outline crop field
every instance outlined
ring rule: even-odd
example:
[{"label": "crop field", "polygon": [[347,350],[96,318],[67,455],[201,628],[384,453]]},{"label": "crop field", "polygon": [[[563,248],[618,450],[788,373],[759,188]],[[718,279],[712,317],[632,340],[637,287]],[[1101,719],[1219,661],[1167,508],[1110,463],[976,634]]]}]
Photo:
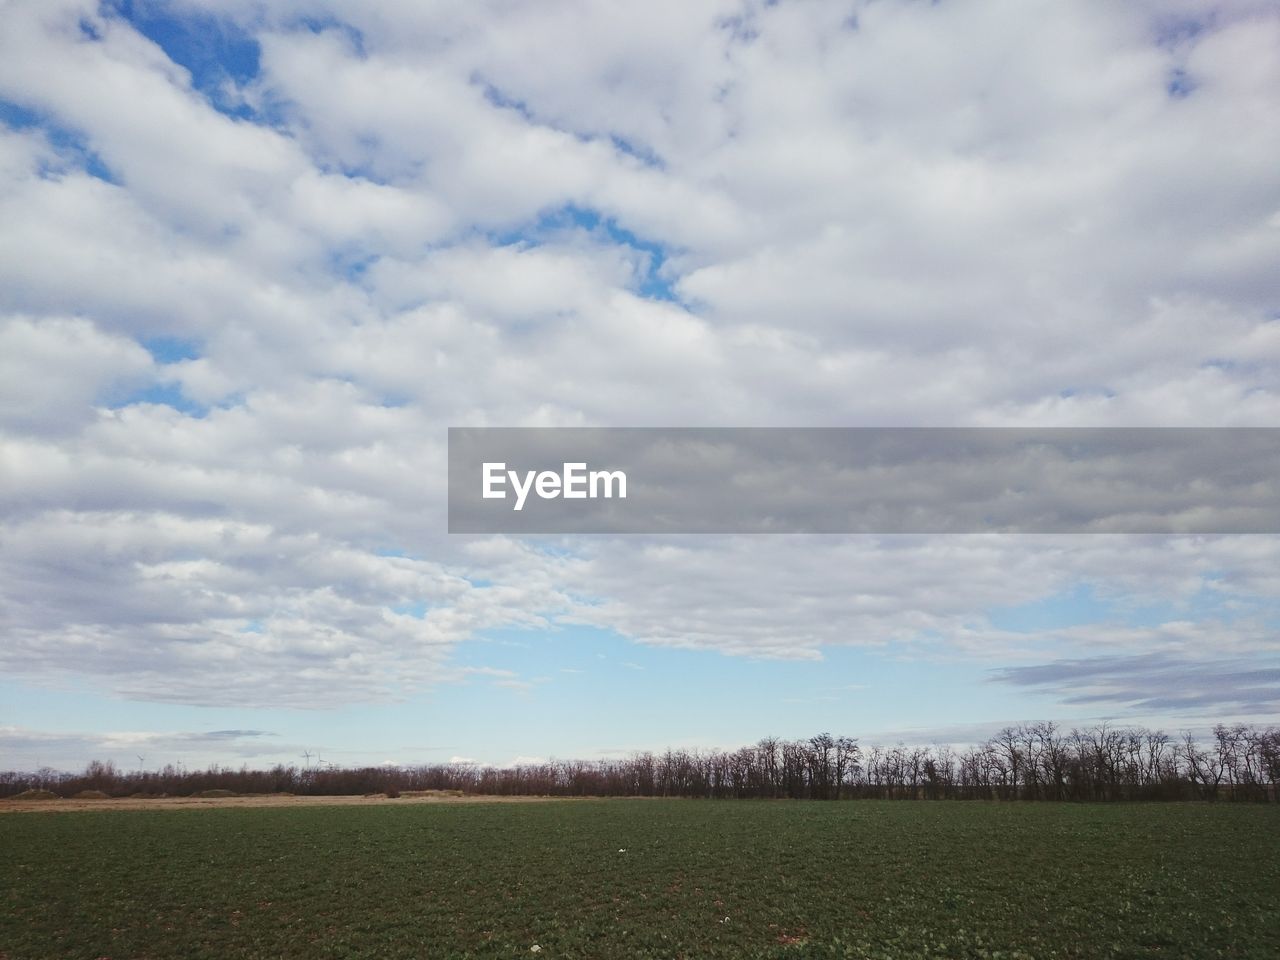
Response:
[{"label": "crop field", "polygon": [[7,814],[0,817],[0,956],[8,960],[167,958],[724,957],[1178,957],[1280,957],[1280,805],[1096,805],[854,801],[848,802],[607,800],[512,804],[323,806]]}]

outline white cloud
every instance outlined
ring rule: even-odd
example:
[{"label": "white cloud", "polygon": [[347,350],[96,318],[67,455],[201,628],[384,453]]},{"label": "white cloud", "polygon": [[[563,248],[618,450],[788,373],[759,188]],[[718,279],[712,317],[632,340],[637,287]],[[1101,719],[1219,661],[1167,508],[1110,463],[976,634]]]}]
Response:
[{"label": "white cloud", "polygon": [[46,317],[38,321],[19,316],[0,319],[0,424],[19,429],[53,433],[76,428],[93,417],[92,407],[106,391],[122,391],[147,383],[155,374],[151,355],[131,339],[105,333],[83,318]]},{"label": "white cloud", "polygon": [[[990,662],[1063,651],[1235,649],[1244,652],[1276,649],[1271,631],[1256,623],[1225,624],[1204,609],[1223,605],[1226,615],[1245,617],[1260,603],[1272,611],[1280,594],[1269,572],[1280,551],[1280,540],[1273,537],[1174,538],[1096,535],[1048,537],[979,535],[942,537],[681,537],[598,540],[583,548],[583,559],[561,569],[573,595],[599,600],[564,613],[564,619],[604,627],[651,645],[701,649],[765,658],[819,658],[823,647],[846,645],[877,647],[908,656],[976,658]],[[1073,591],[1088,586],[1114,619],[1072,629],[1042,629],[1030,632],[992,628],[990,616]],[[1123,626],[1126,609],[1165,604],[1173,617],[1204,620],[1141,629]]]},{"label": "white cloud", "polygon": [[[403,696],[413,688],[468,676],[465,642],[491,627],[589,623],[648,644],[762,657],[817,658],[830,644],[861,643],[921,656],[1069,654],[1082,646],[1270,648],[1255,611],[1277,597],[1276,539],[687,539],[526,543],[445,536],[444,428],[455,424],[1272,425],[1280,414],[1279,256],[1280,20],[1272,3],[992,4],[668,2],[631,9],[565,0],[533,5],[300,2],[192,4],[238,20],[262,45],[262,75],[233,93],[258,112],[244,119],[218,112],[183,69],[121,18],[87,0],[7,4],[0,33],[0,96],[37,117],[36,126],[0,132],[0,559],[5,669],[32,677],[77,672],[135,698],[301,705]],[[1034,602],[1083,581],[1101,592],[1183,606],[1193,627],[1181,635],[1174,614],[1144,634],[1116,624],[1032,640],[990,627],[991,609]],[[127,401],[132,391],[169,384],[204,414]],[[191,343],[191,357],[162,362],[139,343],[161,335]],[[1192,600],[1206,593],[1227,611],[1197,612]],[[91,152],[113,182],[83,170]],[[677,301],[646,295],[655,278]],[[533,684],[511,672],[486,682]]]}]

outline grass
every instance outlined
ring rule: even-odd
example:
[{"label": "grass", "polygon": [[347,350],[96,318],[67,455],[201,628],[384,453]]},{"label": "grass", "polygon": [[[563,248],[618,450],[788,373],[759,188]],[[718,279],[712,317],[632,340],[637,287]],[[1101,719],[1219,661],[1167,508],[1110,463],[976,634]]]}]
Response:
[{"label": "grass", "polygon": [[10,960],[69,958],[215,958],[673,957],[1276,958],[1280,948],[1280,807],[1211,805],[1118,805],[637,801],[618,800],[545,803],[10,814],[0,820],[0,956]]}]

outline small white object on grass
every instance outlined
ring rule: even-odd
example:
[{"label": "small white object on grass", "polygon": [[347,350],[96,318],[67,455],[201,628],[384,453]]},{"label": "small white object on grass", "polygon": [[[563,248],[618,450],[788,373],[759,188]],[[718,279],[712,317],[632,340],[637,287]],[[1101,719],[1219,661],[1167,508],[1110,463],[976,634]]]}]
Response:
[{"label": "small white object on grass", "polygon": [[530,947],[530,952],[535,953],[540,953],[542,949],[539,944],[535,944]]},{"label": "small white object on grass", "polygon": [[625,848],[620,848],[617,853],[623,853],[627,852]]}]

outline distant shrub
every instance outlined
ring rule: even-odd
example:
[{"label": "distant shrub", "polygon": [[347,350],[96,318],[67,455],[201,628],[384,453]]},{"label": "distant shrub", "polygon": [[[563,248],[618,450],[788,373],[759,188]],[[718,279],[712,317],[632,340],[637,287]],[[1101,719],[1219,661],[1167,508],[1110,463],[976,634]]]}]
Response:
[{"label": "distant shrub", "polygon": [[391,785],[385,792],[386,797],[392,799],[400,798],[402,792],[397,788]]},{"label": "distant shrub", "polygon": [[86,789],[78,792],[73,795],[72,799],[81,800],[101,800],[110,799],[110,795],[100,790],[92,789]]},{"label": "distant shrub", "polygon": [[28,789],[12,797],[13,800],[26,801],[37,801],[54,800],[58,799],[56,794],[48,790],[40,789]]}]

